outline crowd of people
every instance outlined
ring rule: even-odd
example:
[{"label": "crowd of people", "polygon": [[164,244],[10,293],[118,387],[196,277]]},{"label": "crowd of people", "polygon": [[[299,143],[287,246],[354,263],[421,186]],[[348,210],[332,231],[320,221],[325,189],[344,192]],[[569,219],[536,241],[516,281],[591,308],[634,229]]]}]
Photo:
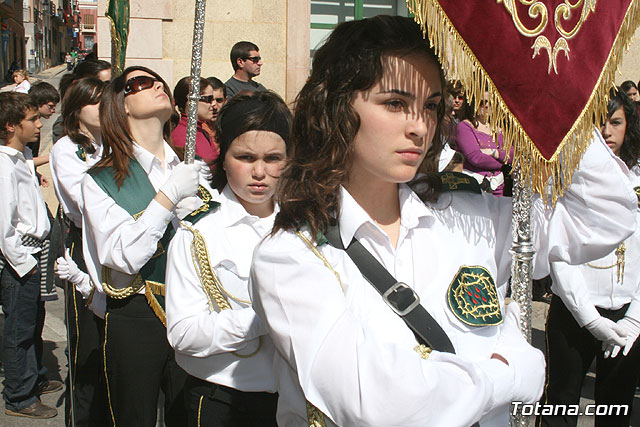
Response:
[{"label": "crowd of people", "polygon": [[[586,371],[596,358],[596,404],[631,404],[640,373],[636,339],[640,332],[640,249],[636,220],[640,207],[640,124],[636,85],[611,91],[606,123],[594,123],[593,138],[566,192],[552,208],[536,197],[532,209],[535,278],[553,277],[546,356],[522,337],[518,303],[506,303],[511,271],[511,210],[510,167],[513,157],[501,133],[490,128],[488,97],[470,100],[459,82],[446,82],[444,71],[417,24],[409,18],[381,16],[339,24],[314,55],[311,72],[291,111],[280,96],[255,81],[263,64],[257,44],[238,42],[229,53],[234,74],[224,83],[216,77],[200,78],[197,103],[189,101],[190,76],[179,80],[172,90],[155,70],[133,65],[115,77],[108,62],[91,59],[81,62],[61,80],[59,91],[46,83],[33,84],[28,93],[0,93],[0,190],[5,201],[0,209],[0,285],[5,322],[2,337],[5,414],[35,418],[52,418],[58,411],[40,402],[39,395],[63,389],[61,383],[48,379],[41,360],[45,302],[57,297],[53,272],[64,290],[69,364],[65,390],[65,418],[68,426],[155,426],[160,399],[166,426],[437,426],[508,426],[512,402],[577,405]],[[48,184],[35,168],[49,162],[60,207],[57,216],[48,211],[38,186]],[[39,156],[40,118],[49,119],[61,99],[62,114],[53,127],[54,144],[48,156]],[[197,111],[194,163],[184,163],[189,107]],[[541,425],[576,425],[574,415],[554,414],[537,419]],[[597,419],[598,425],[629,425],[629,412]]]}]

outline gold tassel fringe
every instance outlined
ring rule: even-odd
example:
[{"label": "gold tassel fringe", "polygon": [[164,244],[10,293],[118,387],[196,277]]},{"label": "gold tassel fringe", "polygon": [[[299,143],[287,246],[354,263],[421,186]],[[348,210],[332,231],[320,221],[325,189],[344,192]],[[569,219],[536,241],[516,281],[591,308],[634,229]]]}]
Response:
[{"label": "gold tassel fringe", "polygon": [[152,291],[151,286],[147,285],[145,287],[145,296],[149,305],[153,309],[154,313],[166,328],[166,315],[165,311],[157,300],[155,296]]},{"label": "gold tassel fringe", "polygon": [[483,99],[484,93],[488,91],[490,104],[489,123],[495,135],[499,131],[503,132],[506,152],[514,148],[513,168],[520,170],[522,177],[532,176],[532,189],[546,200],[551,196],[553,205],[571,182],[572,176],[590,142],[595,124],[602,123],[606,120],[608,92],[614,86],[615,74],[621,61],[624,51],[628,49],[632,37],[640,22],[640,1],[632,0],[599,78],[583,110],[550,159],[545,159],[506,104],[496,89],[492,80],[453,25],[437,0],[406,0],[407,6],[423,29],[447,73],[461,81],[470,99]]}]

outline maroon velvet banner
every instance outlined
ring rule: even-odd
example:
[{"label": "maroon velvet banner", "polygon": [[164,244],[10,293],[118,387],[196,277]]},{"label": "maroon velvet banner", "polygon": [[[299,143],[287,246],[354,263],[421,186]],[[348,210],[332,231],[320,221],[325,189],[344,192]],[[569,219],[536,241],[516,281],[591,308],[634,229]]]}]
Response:
[{"label": "maroon velvet banner", "polygon": [[[544,158],[549,160],[574,125],[580,118],[599,83],[613,46],[619,34],[632,0],[598,0],[566,1],[540,0],[531,5],[524,4],[524,0],[439,0],[439,4],[452,24],[485,71],[509,109]],[[606,99],[595,101],[607,103]]]}]

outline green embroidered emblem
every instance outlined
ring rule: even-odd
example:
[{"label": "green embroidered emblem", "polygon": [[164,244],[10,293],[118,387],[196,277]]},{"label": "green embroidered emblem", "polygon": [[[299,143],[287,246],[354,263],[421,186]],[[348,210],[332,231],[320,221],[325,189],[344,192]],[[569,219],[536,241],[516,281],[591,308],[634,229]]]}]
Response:
[{"label": "green embroidered emblem", "polygon": [[638,206],[640,209],[640,186],[636,186],[635,188],[634,186],[634,191],[638,199]]},{"label": "green embroidered emblem", "polygon": [[196,196],[203,201],[203,205],[186,216],[184,220],[188,221],[192,224],[196,223],[205,216],[220,206],[220,203],[216,202],[212,200],[212,196],[208,190],[203,186],[199,184]]},{"label": "green embroidered emblem", "polygon": [[482,192],[481,188],[476,179],[465,174],[456,172],[443,172],[439,174],[442,184],[442,192],[449,192],[460,191],[481,194]]},{"label": "green embroidered emblem", "polygon": [[483,326],[500,324],[503,320],[498,299],[496,286],[493,279],[485,267],[477,266],[461,266],[450,285],[448,292],[448,303],[450,308],[456,317],[465,324],[473,326]]},{"label": "green embroidered emblem", "polygon": [[83,147],[79,145],[76,154],[80,160],[85,161],[86,161],[86,155],[85,151]]}]

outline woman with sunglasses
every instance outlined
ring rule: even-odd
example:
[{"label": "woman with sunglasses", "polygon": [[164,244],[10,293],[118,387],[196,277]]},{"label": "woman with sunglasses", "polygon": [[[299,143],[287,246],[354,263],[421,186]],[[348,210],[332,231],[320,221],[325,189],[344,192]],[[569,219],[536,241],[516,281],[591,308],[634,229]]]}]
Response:
[{"label": "woman with sunglasses", "polygon": [[[292,156],[279,181],[277,197],[279,208],[272,233],[255,248],[249,285],[254,309],[264,323],[276,347],[274,367],[278,381],[278,422],[279,426],[328,425],[351,426],[469,426],[479,421],[484,425],[506,426],[512,401],[535,402],[541,396],[544,379],[544,355],[525,341],[519,330],[519,309],[513,301],[505,310],[503,298],[511,266],[511,200],[459,188],[449,188],[432,173],[408,186],[422,164],[426,171],[435,170],[441,148],[440,125],[444,112],[444,74],[419,25],[409,18],[382,16],[339,24],[314,55],[312,73],[297,98],[291,134]],[[532,215],[537,274],[546,274],[549,259],[563,259],[574,263],[596,258],[630,234],[634,223],[634,195],[620,185],[627,182],[624,172],[599,139],[586,152],[571,186],[552,211],[537,203]],[[406,311],[422,318],[415,324],[419,329],[427,315],[412,311],[418,302],[433,318],[426,340],[418,339],[399,313]],[[374,273],[370,283],[363,275],[373,265],[392,275],[387,292],[373,288],[380,274]],[[442,337],[440,351],[427,347],[432,331],[441,328],[451,342],[450,346]],[[356,248],[353,257],[341,248]],[[360,271],[353,259],[364,261]]]},{"label": "woman with sunglasses", "polygon": [[104,91],[100,108],[100,118],[103,153],[103,159],[89,170],[82,183],[83,204],[82,217],[85,261],[92,281],[101,285],[107,297],[105,320],[104,362],[111,422],[119,426],[155,426],[158,396],[161,388],[165,397],[165,422],[167,426],[185,426],[186,420],[182,391],[186,373],[176,364],[173,350],[166,339],[164,304],[164,278],[167,248],[177,222],[174,210],[177,204],[196,194],[198,183],[197,166],[182,163],[168,144],[169,134],[168,122],[173,110],[171,94],[164,81],[157,73],[145,67],[135,66],[126,69],[122,75],[112,80]]},{"label": "woman with sunglasses", "polygon": [[278,178],[286,160],[291,114],[283,100],[273,92],[266,91],[249,94],[237,94],[222,108],[217,122],[221,153],[213,166],[212,186],[220,192],[219,206],[201,219],[179,228],[170,246],[167,270],[167,329],[169,341],[175,349],[177,363],[191,375],[185,387],[190,426],[277,426],[275,419],[277,398],[272,368],[273,346],[252,307],[247,285],[253,250],[260,240],[271,231],[276,210],[274,195]]},{"label": "woman with sunglasses", "polygon": [[[216,159],[218,155],[218,149],[212,140],[212,136],[203,128],[203,124],[212,120],[214,116],[214,91],[212,85],[207,79],[200,78],[200,96],[197,108],[197,123],[195,153],[198,156],[206,163],[210,163]],[[180,119],[172,133],[172,144],[179,156],[183,155],[186,140],[188,95],[191,77],[183,77],[176,85],[173,93],[176,106],[180,114]]]},{"label": "woman with sunglasses", "polygon": [[[547,362],[547,384],[541,403],[576,406],[580,403],[582,386],[587,373],[595,358],[595,405],[626,405],[628,412],[595,417],[595,425],[630,426],[631,409],[640,373],[640,345],[636,342],[640,331],[640,230],[638,221],[635,233],[604,257],[585,264],[572,266],[561,262],[552,263],[552,296],[546,324]],[[640,121],[635,103],[623,91],[611,92],[606,120],[601,129],[603,138],[616,156],[630,168],[631,188],[640,196]],[[577,425],[578,415],[559,414],[558,416],[541,416],[536,425],[552,426],[561,425]],[[640,200],[636,211],[640,219]]]},{"label": "woman with sunglasses", "polygon": [[[106,425],[107,408],[102,359],[102,349],[106,301],[103,293],[96,292],[89,279],[83,255],[82,232],[82,196],[81,185],[87,171],[102,158],[102,144],[100,134],[99,105],[106,83],[96,78],[91,77],[76,81],[67,90],[62,112],[65,136],[56,142],[50,152],[50,165],[56,194],[65,215],[70,221],[66,256],[57,260],[57,272],[60,277],[69,281],[72,287],[67,292],[66,299],[69,334],[69,375],[65,403],[65,415],[68,423],[80,426]],[[71,397],[75,400],[71,406]]]}]

